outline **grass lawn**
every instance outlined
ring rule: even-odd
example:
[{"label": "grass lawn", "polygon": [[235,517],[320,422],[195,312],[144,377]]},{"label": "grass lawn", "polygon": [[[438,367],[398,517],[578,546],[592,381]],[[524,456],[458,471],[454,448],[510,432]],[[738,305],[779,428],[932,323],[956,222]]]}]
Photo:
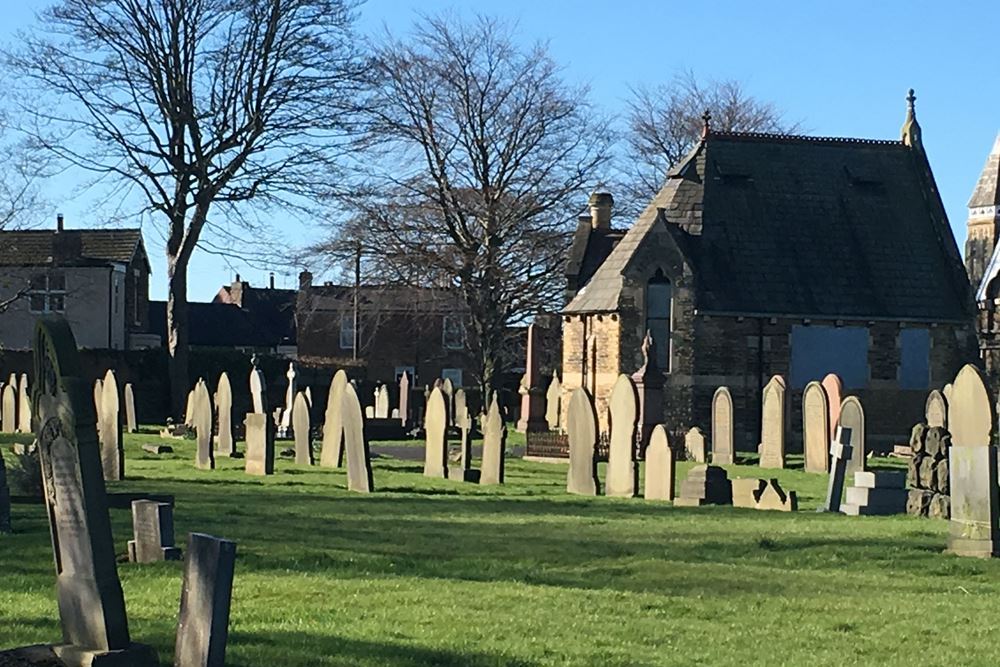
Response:
[{"label": "grass lawn", "polygon": [[[784,488],[799,491],[801,511],[795,514],[724,508],[687,509],[635,499],[582,498],[565,495],[565,466],[508,461],[506,486],[491,488],[423,478],[419,463],[388,459],[375,460],[375,495],[348,494],[344,472],[278,463],[278,475],[264,479],[244,476],[239,460],[220,459],[217,471],[195,470],[191,441],[174,441],[175,454],[156,458],[139,449],[154,436],[126,437],[128,481],[110,485],[110,490],[174,493],[178,546],[190,530],[236,539],[238,554],[227,664],[247,666],[430,666],[875,665],[1000,665],[1000,563],[943,555],[947,522],[908,518],[852,518],[813,513],[825,491],[825,478],[792,469],[776,473]],[[15,536],[0,536],[0,648],[59,639],[49,532],[41,505],[14,505]],[[135,565],[119,564],[133,639],[155,645],[165,666],[171,663],[183,564]],[[111,511],[117,552],[123,554],[131,529],[128,511]],[[758,468],[730,466],[730,476],[765,476]],[[679,465],[680,478],[691,466]]]}]

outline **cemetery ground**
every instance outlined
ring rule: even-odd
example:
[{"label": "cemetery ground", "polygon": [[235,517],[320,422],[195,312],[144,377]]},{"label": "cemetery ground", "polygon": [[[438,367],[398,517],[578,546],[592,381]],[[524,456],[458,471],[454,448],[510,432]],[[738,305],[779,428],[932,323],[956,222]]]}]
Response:
[{"label": "cemetery ground", "polygon": [[[144,453],[141,444],[163,441],[152,435],[125,435],[128,481],[109,484],[109,491],[173,494],[178,547],[191,529],[238,541],[227,665],[472,666],[832,665],[851,664],[995,665],[1000,662],[1000,644],[994,640],[1000,606],[1000,563],[943,555],[948,522],[906,517],[847,517],[814,513],[825,493],[826,477],[795,470],[765,471],[749,466],[726,466],[732,476],[774,477],[799,494],[800,512],[787,513],[723,507],[683,508],[641,500],[576,497],[565,494],[565,466],[508,459],[505,486],[485,487],[423,477],[421,462],[386,458],[373,460],[376,494],[349,494],[344,471],[300,466],[279,459],[275,476],[260,479],[243,474],[243,460],[219,458],[214,472],[194,469],[194,441],[170,441],[175,453],[158,457]],[[0,648],[52,641],[60,636],[49,533],[42,505],[17,502],[13,509],[16,534],[0,536]],[[121,561],[132,529],[129,510],[112,509],[111,516],[133,639],[154,645],[166,665],[171,661],[183,564],[174,561],[142,566]],[[4,455],[19,436],[2,436]],[[692,464],[678,464],[678,484]]]}]

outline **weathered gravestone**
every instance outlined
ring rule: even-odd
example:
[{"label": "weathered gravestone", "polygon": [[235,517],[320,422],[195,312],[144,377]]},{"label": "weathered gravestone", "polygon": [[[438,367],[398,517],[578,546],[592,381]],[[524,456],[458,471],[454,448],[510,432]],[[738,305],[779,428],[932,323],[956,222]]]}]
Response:
[{"label": "weathered gravestone", "polygon": [[376,391],[375,398],[375,418],[380,419],[385,419],[389,418],[390,410],[390,396],[388,388],[385,384],[380,384]]},{"label": "weathered gravestone", "polygon": [[126,429],[128,433],[135,433],[137,429],[137,424],[134,397],[134,392],[132,383],[126,383],[123,390],[125,407],[126,423]]},{"label": "weathered gravestone", "polygon": [[18,389],[18,431],[22,433],[32,433],[31,420],[31,416],[30,399],[27,374],[21,374],[19,378]]},{"label": "weathered gravestone", "polygon": [[217,383],[216,400],[216,409],[218,424],[218,432],[215,442],[216,451],[221,455],[231,457],[236,454],[235,442],[232,429],[232,390],[230,381],[227,373],[222,372]]},{"label": "weathered gravestone", "polygon": [[942,389],[942,394],[946,401],[950,401],[952,397],[953,385],[952,383],[947,383]]},{"label": "weathered gravestone", "polygon": [[681,484],[679,496],[673,501],[676,506],[700,506],[710,504],[727,505],[732,503],[732,486],[725,469],[715,465],[696,465],[689,471],[688,475]]},{"label": "weathered gravestone", "polygon": [[685,434],[685,450],[687,459],[699,463],[705,463],[707,459],[707,445],[705,435],[699,427],[693,427]]},{"label": "weathered gravestone", "polygon": [[829,464],[829,450],[830,430],[829,426],[830,408],[826,392],[821,383],[813,381],[807,384],[804,390],[802,402],[804,467],[807,472],[824,473],[828,472]]},{"label": "weathered gravestone", "polygon": [[5,463],[2,455],[0,455],[0,534],[6,534],[12,532],[11,513],[11,501],[6,469]]},{"label": "weathered gravestone", "polygon": [[483,485],[504,484],[506,426],[501,415],[497,396],[494,392],[483,426],[483,446],[480,478],[479,483]]},{"label": "weathered gravestone", "polygon": [[561,383],[556,370],[553,370],[553,376],[546,393],[546,406],[545,417],[550,431],[555,431],[559,429],[560,423],[561,396],[562,390]]},{"label": "weathered gravestone", "polygon": [[838,426],[829,451],[831,459],[827,495],[825,503],[818,511],[839,513],[841,509],[841,503],[847,463],[851,456],[852,445],[851,447],[852,434],[850,428]]},{"label": "weathered gravestone", "polygon": [[296,380],[297,374],[294,362],[290,362],[286,373],[287,383],[285,398],[285,406],[281,413],[278,436],[284,438],[288,436],[288,431],[292,426],[293,415],[295,398],[297,394],[297,384]]},{"label": "weathered gravestone", "polygon": [[756,504],[755,509],[762,510],[771,510],[791,512],[798,510],[796,491],[791,491],[785,492],[780,485],[778,479],[770,479],[760,490],[756,496]]},{"label": "weathered gravestone", "polygon": [[410,379],[408,374],[404,371],[401,375],[399,381],[399,399],[398,416],[401,422],[401,424],[405,429],[410,423]]},{"label": "weathered gravestone", "polygon": [[299,465],[314,465],[309,407],[304,393],[300,391],[296,394],[293,405],[293,429],[295,449],[295,462]]},{"label": "weathered gravestone", "polygon": [[590,395],[584,388],[578,387],[572,391],[568,407],[566,427],[568,436],[569,456],[569,467],[567,481],[567,493],[593,496],[599,494],[600,484],[598,477],[596,453],[597,435],[597,415]]},{"label": "weathered gravestone", "polygon": [[5,433],[14,433],[17,427],[16,414],[16,405],[17,401],[16,394],[16,386],[8,384],[3,386],[2,393],[2,411],[0,411],[0,416],[2,416],[2,431]]},{"label": "weathered gravestone", "polygon": [[195,426],[195,395],[196,393],[195,388],[192,388],[187,395],[187,400],[185,408],[185,412],[184,423],[187,427],[192,428]]},{"label": "weathered gravestone", "polygon": [[648,500],[674,500],[676,465],[674,454],[669,445],[668,434],[663,425],[656,425],[650,436],[650,440],[645,452],[644,497]]},{"label": "weathered gravestone", "polygon": [[179,560],[181,556],[180,550],[174,544],[173,508],[170,504],[151,500],[134,500],[132,504],[133,530],[133,539],[128,542],[129,561],[139,563],[149,563],[167,560]]},{"label": "weathered gravestone", "polygon": [[[447,409],[448,421],[448,425],[449,427],[454,425],[454,395],[455,389],[454,384],[451,378],[441,380],[440,387],[444,395]],[[436,382],[434,386],[439,386]]]},{"label": "weathered gravestone", "polygon": [[64,642],[51,648],[67,667],[108,665],[155,666],[160,664],[152,647],[131,643],[123,594],[118,575],[101,459],[94,426],[96,421],[88,384],[84,381],[74,337],[66,320],[43,318],[36,325],[34,348],[35,367],[33,403],[45,500],[56,563],[58,605]]},{"label": "weathered gravestone", "polygon": [[951,433],[951,446],[949,450],[950,471],[951,517],[949,525],[948,551],[963,556],[990,557],[1000,555],[1000,490],[998,484],[997,447],[991,444],[991,435],[994,423],[993,411],[984,377],[976,367],[967,364],[958,372],[948,402],[948,421]]},{"label": "weathered gravestone", "polygon": [[347,481],[349,490],[365,493],[373,492],[374,488],[369,445],[364,430],[364,420],[359,399],[354,386],[349,383],[344,388],[342,395],[342,405],[341,409],[343,430],[343,438],[347,467]]},{"label": "weathered gravestone", "polygon": [[424,421],[425,427],[425,455],[424,476],[446,478],[448,473],[447,462],[447,430],[449,421],[448,404],[444,391],[439,387],[435,386],[428,397]]},{"label": "weathered gravestone", "polygon": [[189,533],[175,649],[174,667],[224,667],[230,611],[236,552],[236,542],[197,533]]},{"label": "weathered gravestone", "polygon": [[786,434],[785,429],[787,421],[786,394],[786,385],[783,377],[775,374],[763,389],[760,455],[760,468],[784,468],[786,444],[785,440]]},{"label": "weathered gravestone", "polygon": [[101,431],[102,407],[103,385],[103,380],[98,377],[93,386],[93,400],[96,419],[95,428],[99,436]]},{"label": "weathered gravestone", "polygon": [[262,372],[259,367],[259,359],[255,353],[250,361],[252,365],[249,382],[252,400],[252,409],[255,414],[266,414],[266,402],[265,398],[266,388],[266,382]]},{"label": "weathered gravestone", "polygon": [[343,432],[342,409],[343,394],[348,383],[348,378],[346,372],[339,369],[334,376],[330,387],[324,419],[322,446],[320,462],[321,467],[340,467],[343,463]]},{"label": "weathered gravestone", "polygon": [[764,490],[767,486],[767,480],[756,478],[736,478],[731,480],[732,496],[732,503],[734,507],[743,508],[756,509],[758,500]]},{"label": "weathered gravestone", "polygon": [[829,427],[830,431],[828,437],[830,442],[834,441],[837,424],[838,425],[841,406],[843,399],[843,385],[842,381],[838,375],[834,373],[830,373],[823,378],[821,385],[826,392],[829,409]]},{"label": "weathered gravestone", "polygon": [[521,407],[519,419],[514,427],[517,432],[536,432],[545,431],[547,427],[545,400],[545,391],[542,386],[541,368],[542,340],[539,324],[533,323],[528,325],[527,334],[526,359],[525,371],[519,390],[521,397]]},{"label": "weathered gravestone", "polygon": [[948,407],[947,402],[942,393],[937,390],[932,390],[929,394],[925,404],[925,420],[928,427],[935,427],[948,428],[948,421],[947,417]]},{"label": "weathered gravestone", "polygon": [[634,381],[627,375],[622,374],[618,377],[612,390],[609,403],[610,411],[610,437],[606,484],[606,496],[635,497],[638,487],[638,468],[635,458],[635,438],[638,415],[638,399]]},{"label": "weathered gravestone", "polygon": [[124,479],[125,469],[124,452],[118,386],[114,372],[110,369],[106,372],[102,385],[100,421],[101,425],[100,433],[102,464],[106,481],[116,481]]},{"label": "weathered gravestone", "polygon": [[193,423],[196,433],[196,467],[200,469],[214,469],[215,465],[212,437],[213,411],[211,400],[206,383],[200,378],[193,391],[192,404],[192,415]]},{"label": "weathered gravestone", "polygon": [[847,464],[846,473],[849,477],[859,471],[864,471],[866,467],[866,432],[864,411],[860,400],[855,396],[849,396],[843,400],[840,411],[839,420],[839,426],[851,429],[851,437],[852,455]]},{"label": "weathered gravestone", "polygon": [[718,388],[714,394],[712,404],[712,463],[716,465],[734,464],[734,440],[733,401],[728,387],[723,386]]},{"label": "weathered gravestone", "polygon": [[273,423],[267,415],[255,412],[246,414],[245,421],[246,454],[245,469],[246,474],[261,476],[274,474],[274,463],[275,455]]}]

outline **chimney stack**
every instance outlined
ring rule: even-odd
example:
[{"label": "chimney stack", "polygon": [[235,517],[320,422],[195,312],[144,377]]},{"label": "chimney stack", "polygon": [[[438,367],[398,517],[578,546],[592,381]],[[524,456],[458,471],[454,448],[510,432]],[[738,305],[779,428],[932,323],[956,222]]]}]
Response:
[{"label": "chimney stack", "polygon": [[271,290],[275,289],[275,277],[274,272],[270,272],[269,277],[269,286]]},{"label": "chimney stack", "polygon": [[64,231],[64,217],[62,213],[57,213],[57,232],[61,232]]},{"label": "chimney stack", "polygon": [[607,192],[595,192],[590,196],[589,203],[592,228],[596,230],[606,230],[610,229],[611,217],[611,212],[614,202],[612,195]]},{"label": "chimney stack", "polygon": [[313,275],[308,271],[303,270],[299,274],[299,289],[307,289],[311,287],[312,283]]}]

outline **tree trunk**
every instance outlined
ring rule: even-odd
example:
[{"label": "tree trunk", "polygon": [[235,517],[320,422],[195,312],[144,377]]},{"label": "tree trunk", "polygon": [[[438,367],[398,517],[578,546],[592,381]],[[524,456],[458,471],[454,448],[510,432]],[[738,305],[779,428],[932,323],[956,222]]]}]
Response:
[{"label": "tree trunk", "polygon": [[166,311],[167,343],[169,356],[168,371],[170,386],[171,412],[175,420],[183,419],[189,384],[189,354],[188,344],[189,338],[187,292],[187,260],[181,256],[171,254],[169,249],[167,253],[168,297]]}]

